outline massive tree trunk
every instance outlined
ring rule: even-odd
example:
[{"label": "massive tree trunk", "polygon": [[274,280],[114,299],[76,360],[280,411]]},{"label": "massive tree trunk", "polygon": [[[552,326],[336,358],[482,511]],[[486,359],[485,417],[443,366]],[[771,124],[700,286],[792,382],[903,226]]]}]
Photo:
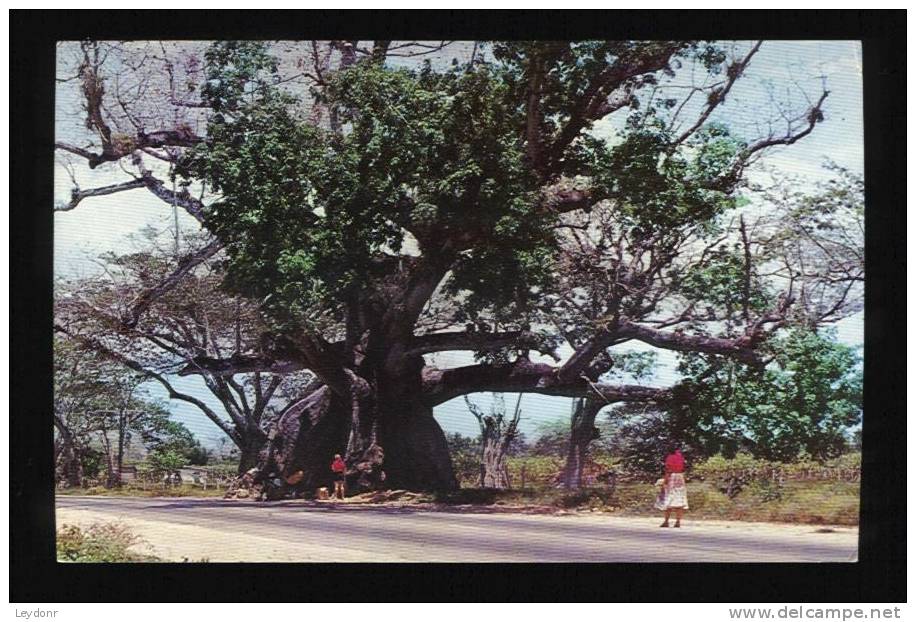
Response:
[{"label": "massive tree trunk", "polygon": [[583,472],[588,460],[588,451],[590,443],[599,437],[600,433],[594,424],[597,415],[603,405],[596,400],[586,398],[575,401],[571,418],[570,441],[564,473],[564,484],[567,489],[579,489],[582,485]]},{"label": "massive tree trunk", "polygon": [[432,408],[420,403],[418,390],[412,399],[385,399],[365,381],[357,382],[349,398],[335,394],[327,385],[322,385],[286,409],[271,432],[268,443],[260,455],[254,480],[258,482],[282,482],[278,494],[296,492],[307,495],[314,494],[318,487],[331,485],[333,480],[330,464],[335,454],[342,454],[347,465],[348,490],[357,491],[385,487],[418,490],[445,490],[457,487],[444,433],[432,415]]}]

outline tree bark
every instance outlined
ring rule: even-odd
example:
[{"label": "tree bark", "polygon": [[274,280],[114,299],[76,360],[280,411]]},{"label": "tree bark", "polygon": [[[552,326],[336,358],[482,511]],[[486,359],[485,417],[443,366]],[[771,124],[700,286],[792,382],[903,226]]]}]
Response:
[{"label": "tree bark", "polygon": [[249,442],[244,444],[240,449],[240,457],[238,469],[238,474],[241,475],[258,465],[261,449],[264,444],[260,443]]},{"label": "tree bark", "polygon": [[522,395],[520,393],[511,419],[507,418],[502,401],[493,409],[489,415],[485,414],[465,396],[465,401],[472,414],[477,418],[481,432],[480,476],[477,485],[483,488],[502,489],[508,489],[511,485],[509,475],[507,461],[509,447],[511,443],[517,436],[517,429],[521,413],[520,407]]},{"label": "tree bark", "polygon": [[60,421],[55,414],[55,423],[59,432],[61,441],[60,466],[63,477],[68,487],[78,487],[82,485],[83,475],[82,465],[79,453],[73,433]]},{"label": "tree bark", "polygon": [[116,483],[119,487],[121,483],[121,476],[123,469],[123,462],[125,443],[126,425],[127,427],[126,416],[123,412],[120,416],[118,434],[118,439],[116,459],[116,468],[117,470]]},{"label": "tree bark", "polygon": [[599,437],[600,433],[594,424],[596,416],[602,407],[601,403],[593,399],[581,399],[576,401],[571,418],[570,441],[564,473],[564,484],[567,489],[579,489],[582,485],[583,470],[588,460],[590,443]]},{"label": "tree bark", "polygon": [[342,455],[347,465],[348,490],[355,491],[382,488],[401,488],[413,490],[445,490],[458,488],[444,433],[432,415],[432,408],[421,403],[419,387],[412,391],[405,384],[391,383],[397,392],[380,391],[361,378],[351,384],[350,394],[341,396],[324,384],[290,406],[280,417],[258,459],[256,481],[265,482],[280,480],[282,492],[313,495],[318,487],[331,485],[334,477],[329,467],[336,453]]},{"label": "tree bark", "polygon": [[510,485],[506,452],[502,450],[501,439],[498,434],[489,433],[484,435],[481,466],[481,474],[479,484],[482,488],[502,489],[508,489]]}]

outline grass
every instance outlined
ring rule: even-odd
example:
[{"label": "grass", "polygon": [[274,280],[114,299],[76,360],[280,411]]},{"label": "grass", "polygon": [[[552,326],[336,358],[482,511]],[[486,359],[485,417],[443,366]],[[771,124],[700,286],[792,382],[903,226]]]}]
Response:
[{"label": "grass", "polygon": [[117,488],[107,488],[100,486],[85,488],[61,488],[56,491],[56,495],[78,495],[101,496],[130,497],[201,497],[208,498],[221,497],[225,495],[226,489],[213,487],[205,489],[201,487],[184,484],[179,486],[168,487],[159,485],[140,487],[127,484]]},{"label": "grass", "polygon": [[[859,509],[859,483],[822,481],[789,481],[782,485],[751,484],[733,499],[718,490],[713,482],[693,481],[688,483],[689,517],[705,519],[847,525],[858,525]],[[653,508],[656,489],[651,483],[627,482],[619,484],[613,493],[607,488],[594,488],[571,492],[556,488],[535,488],[502,491],[467,488],[452,492],[438,494],[433,498],[436,502],[453,505],[514,506],[535,506],[557,510],[590,510],[626,516],[659,516],[659,512]]]},{"label": "grass", "polygon": [[126,526],[120,523],[101,523],[97,522],[83,529],[78,526],[65,524],[57,530],[56,547],[58,562],[107,563],[132,562],[153,562],[162,560],[155,556],[134,552],[131,548],[143,541]]}]

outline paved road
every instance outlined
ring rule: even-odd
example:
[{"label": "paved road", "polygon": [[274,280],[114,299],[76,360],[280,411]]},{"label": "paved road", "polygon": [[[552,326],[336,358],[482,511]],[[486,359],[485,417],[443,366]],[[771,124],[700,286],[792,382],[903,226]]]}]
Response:
[{"label": "paved road", "polygon": [[659,529],[657,519],[616,517],[594,514],[559,516],[475,512],[429,511],[406,507],[385,507],[296,501],[264,503],[215,499],[86,497],[60,496],[57,500],[57,523],[87,524],[97,520],[121,520],[142,536],[152,551],[164,558],[217,561],[422,562],[765,562],[856,561],[858,529],[752,523],[688,521],[682,529]]}]

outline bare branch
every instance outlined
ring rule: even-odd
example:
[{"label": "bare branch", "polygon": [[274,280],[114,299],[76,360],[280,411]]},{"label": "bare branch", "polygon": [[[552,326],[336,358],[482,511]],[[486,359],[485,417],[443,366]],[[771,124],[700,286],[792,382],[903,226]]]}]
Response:
[{"label": "bare branch", "polygon": [[556,357],[555,351],[551,350],[547,352],[541,350],[543,339],[540,335],[529,331],[513,331],[494,333],[479,331],[452,331],[448,332],[431,333],[415,337],[406,354],[407,356],[442,351],[465,350],[480,351],[498,349],[506,347],[514,347],[520,349],[532,349]]},{"label": "bare branch", "polygon": [[200,265],[220,251],[223,244],[218,240],[213,240],[200,250],[181,258],[177,268],[159,283],[155,286],[143,291],[132,304],[128,316],[121,318],[124,325],[130,328],[135,327],[141,316],[155,300],[178,285],[182,279],[196,267]]},{"label": "bare branch", "polygon": [[557,378],[558,367],[521,360],[511,364],[503,365],[482,364],[442,370],[430,366],[423,371],[424,401],[433,406],[468,393],[489,391],[498,392],[517,392],[570,397],[591,397],[603,400],[608,403],[623,401],[662,401],[671,398],[671,389],[631,385],[613,385],[602,383],[594,383],[583,377],[563,382]]},{"label": "bare branch", "polygon": [[756,333],[738,338],[725,338],[688,334],[677,331],[665,331],[634,323],[623,321],[618,331],[618,337],[634,339],[663,349],[684,352],[698,352],[730,356],[748,364],[760,365],[762,361],[759,353],[754,350]]},{"label": "bare branch", "polygon": [[71,199],[69,203],[55,205],[54,211],[69,211],[75,209],[82,200],[93,197],[108,195],[143,187],[147,184],[143,179],[134,179],[134,180],[86,190],[81,190],[77,187],[74,187],[71,193]]},{"label": "bare branch", "polygon": [[753,56],[757,53],[763,42],[758,41],[744,58],[731,64],[727,70],[727,78],[721,86],[715,88],[708,94],[706,106],[694,124],[684,132],[673,142],[672,147],[681,144],[702,126],[717,107],[722,104],[734,84],[743,73]]},{"label": "bare branch", "polygon": [[109,348],[99,340],[72,332],[60,324],[55,323],[54,331],[64,334],[92,350],[97,352],[110,359],[120,363],[140,374],[161,384],[168,392],[169,398],[181,400],[194,405],[200,410],[229,437],[237,441],[239,437],[235,430],[204,402],[196,397],[179,391],[161,374],[144,366],[135,360]]}]

